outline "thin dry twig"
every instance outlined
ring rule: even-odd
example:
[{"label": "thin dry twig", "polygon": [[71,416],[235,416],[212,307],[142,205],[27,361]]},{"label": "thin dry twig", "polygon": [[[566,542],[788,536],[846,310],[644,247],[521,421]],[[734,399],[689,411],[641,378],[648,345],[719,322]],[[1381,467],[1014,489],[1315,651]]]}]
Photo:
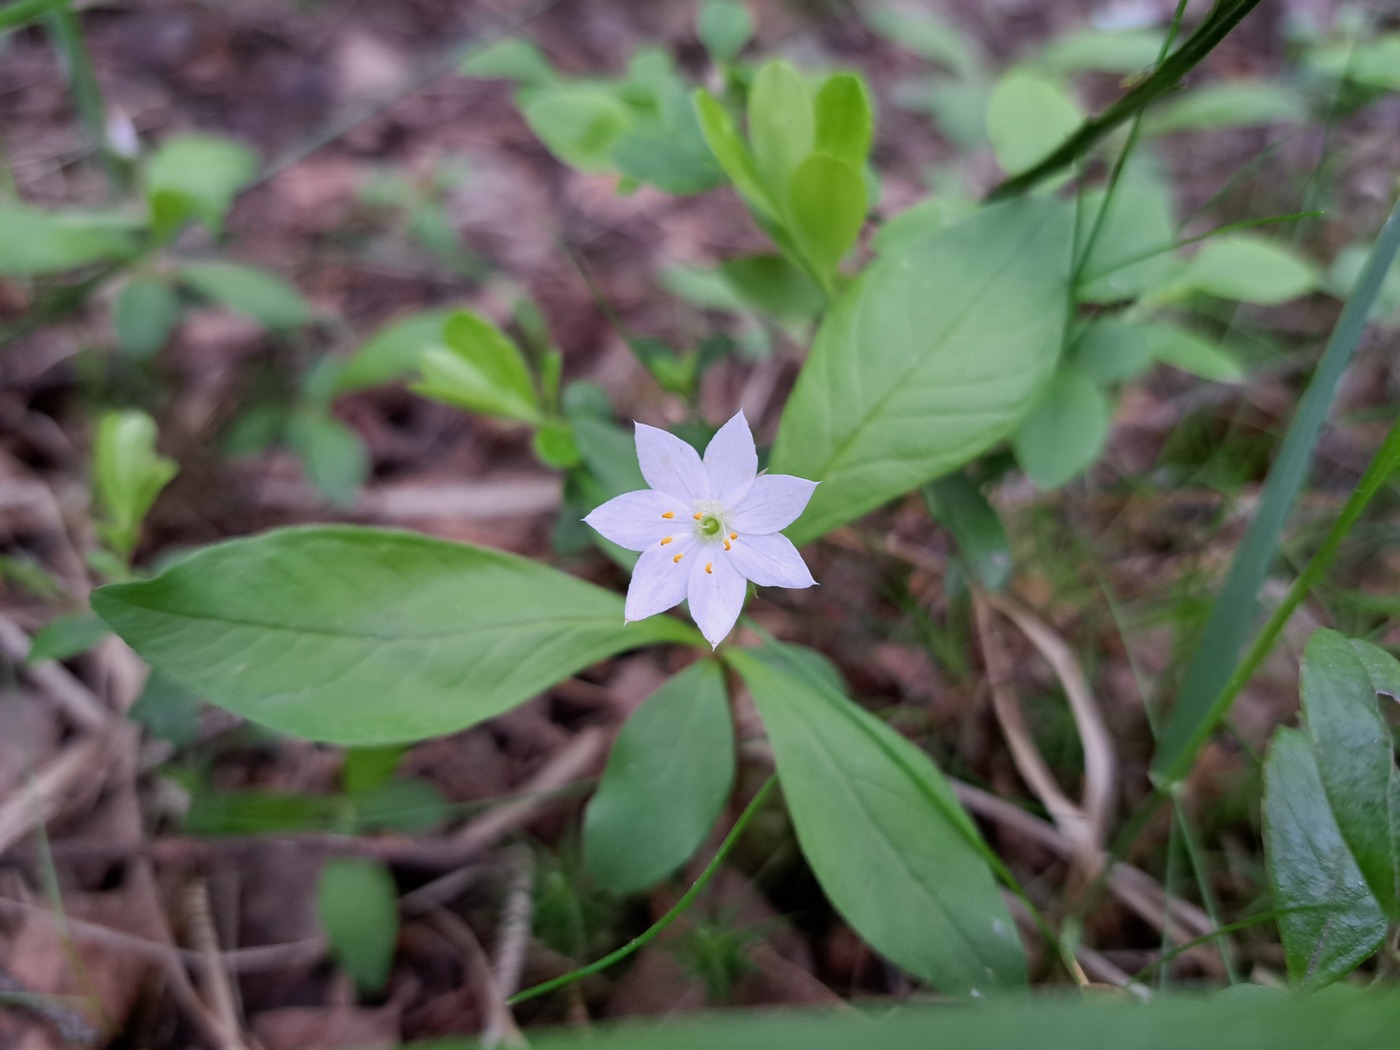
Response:
[{"label": "thin dry twig", "polygon": [[34,828],[46,824],[62,811],[65,801],[80,782],[102,775],[113,741],[113,734],[103,733],[81,737],[69,744],[56,756],[38,770],[0,805],[0,854],[27,835]]},{"label": "thin dry twig", "polygon": [[247,1050],[248,1043],[243,1036],[243,1027],[236,1004],[236,998],[229,973],[223,965],[206,884],[203,880],[195,880],[187,889],[185,900],[186,922],[191,941],[201,961],[200,984],[203,999],[207,1002],[213,1015],[226,1035],[228,1050]]},{"label": "thin dry twig", "polygon": [[31,647],[31,640],[26,632],[6,616],[0,615],[0,652],[15,662],[22,670],[23,674],[58,704],[77,727],[88,732],[101,732],[109,728],[114,720],[113,715],[91,691],[61,665],[49,659],[32,665],[26,663]]},{"label": "thin dry twig", "polygon": [[509,884],[496,947],[493,974],[496,986],[502,996],[507,998],[517,991],[524,962],[525,949],[529,939],[533,908],[534,873],[530,855],[520,850],[514,858],[516,869]]},{"label": "thin dry twig", "polygon": [[483,1022],[480,1038],[483,1046],[490,1048],[501,1045],[524,1046],[526,1042],[515,1021],[506,1000],[509,994],[501,989],[494,980],[490,963],[476,935],[464,921],[452,912],[436,904],[428,904],[423,911],[423,918],[465,957],[468,980],[473,986],[482,1012]]}]

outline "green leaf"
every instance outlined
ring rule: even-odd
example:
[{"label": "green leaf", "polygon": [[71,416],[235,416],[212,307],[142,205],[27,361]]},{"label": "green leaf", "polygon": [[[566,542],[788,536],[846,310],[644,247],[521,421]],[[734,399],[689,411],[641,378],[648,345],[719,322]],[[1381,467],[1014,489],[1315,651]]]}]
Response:
[{"label": "green leaf", "polygon": [[856,74],[838,73],[828,78],[817,92],[814,102],[815,128],[815,149],[846,163],[858,172],[864,167],[869,155],[873,133],[873,118],[869,95],[863,79]]},{"label": "green leaf", "polygon": [[901,252],[965,220],[977,210],[978,204],[969,197],[960,195],[942,195],[929,198],[887,220],[879,226],[872,239],[872,246],[877,253],[883,255]]},{"label": "green leaf", "polygon": [[[663,1026],[640,1022],[543,1037],[535,1045],[541,1050],[868,1050],[1086,1050],[1090,1048],[1173,1050],[1194,1046],[1239,1050],[1315,1050],[1319,1047],[1384,1048],[1393,1040],[1400,995],[1387,986],[1369,992],[1338,986],[1316,995],[1295,996],[1249,984],[1217,994],[1156,995],[1146,1004],[1124,994],[1050,995],[971,1008],[916,1004],[874,1013],[787,1010],[756,1018],[747,1010],[673,1021]],[[468,1050],[461,1042],[451,1050]]]},{"label": "green leaf", "polygon": [[1394,740],[1377,706],[1377,684],[1349,641],[1333,630],[1314,631],[1305,649],[1300,686],[1304,712],[1317,760],[1317,767],[1340,832],[1378,903],[1392,919],[1400,918],[1400,771],[1396,768]]},{"label": "green leaf", "polygon": [[237,193],[256,176],[258,165],[257,155],[237,141],[201,133],[176,135],[163,142],[146,162],[144,184],[148,198],[161,194],[178,197],[184,202],[186,210],[216,234],[221,230],[225,215]]},{"label": "green leaf", "polygon": [[976,997],[1025,983],[1025,963],[1018,934],[987,865],[987,849],[945,780],[924,753],[789,655],[793,647],[770,645],[759,651],[734,650],[727,657],[747,683],[772,745],[780,782],[802,850],[832,904],[870,945],[901,967],[952,995]]},{"label": "green leaf", "polygon": [[148,733],[182,748],[198,741],[201,725],[199,697],[157,672],[151,672],[142,691],[128,712],[130,718],[144,728]]},{"label": "green leaf", "polygon": [[1090,466],[1097,457],[1108,435],[1112,414],[1110,402],[1099,386],[1075,368],[1067,366],[1057,372],[1034,407],[1013,435],[1012,444],[1019,465],[1039,489],[1046,490],[1058,488]]},{"label": "green leaf", "polygon": [[[1330,269],[1327,282],[1328,290],[1339,298],[1346,299],[1357,283],[1367,258],[1368,246],[1358,242],[1346,246],[1336,256]],[[1371,321],[1388,326],[1400,325],[1400,263],[1392,263],[1382,281],[1369,317]]]},{"label": "green leaf", "polygon": [[0,276],[27,277],[57,273],[97,263],[117,260],[134,253],[138,246],[138,234],[146,227],[144,222],[108,212],[78,210],[46,211],[0,201]]},{"label": "green leaf", "polygon": [[331,503],[339,508],[353,505],[370,471],[370,463],[363,443],[356,432],[336,419],[305,410],[293,415],[287,424],[286,437],[288,445],[301,459],[308,480]]},{"label": "green leaf", "polygon": [[815,139],[813,104],[808,88],[800,73],[788,62],[771,59],[759,69],[751,86],[748,99],[748,130],[757,169],[774,200],[784,200],[789,182],[797,168],[811,153]]},{"label": "green leaf", "polygon": [[335,392],[339,394],[375,387],[404,379],[415,373],[423,353],[430,347],[444,345],[443,326],[456,311],[448,308],[416,312],[394,319],[378,329],[345,360],[336,377]]},{"label": "green leaf", "polygon": [[430,346],[419,361],[423,379],[412,387],[415,392],[468,410],[529,423],[538,422],[540,409],[533,381],[520,349],[497,326],[469,311],[456,311],[448,319],[442,329],[443,346]]},{"label": "green leaf", "polygon": [[398,934],[397,888],[388,870],[380,862],[356,858],[332,858],[326,862],[317,886],[317,912],[334,956],[362,992],[375,993],[384,986],[390,973]]},{"label": "green leaf", "polygon": [[1065,204],[1049,200],[1027,200],[980,211],[965,221],[877,261],[838,297],[825,319],[784,412],[772,455],[772,470],[821,481],[806,512],[788,534],[800,544],[966,463],[1009,435],[1032,404],[1055,365],[1066,308],[1072,214]]},{"label": "green leaf", "polygon": [[754,158],[731,117],[719,101],[702,89],[696,91],[693,100],[700,126],[708,147],[735,187],[753,208],[769,218],[777,217],[777,208],[761,181]]},{"label": "green leaf", "polygon": [[1222,347],[1209,341],[1189,330],[1176,325],[1159,322],[1139,326],[1151,356],[1157,360],[1210,381],[1219,382],[1233,382],[1243,379],[1246,373],[1239,361]]},{"label": "green leaf", "polygon": [[99,528],[108,544],[123,558],[128,557],[135,544],[140,526],[159,493],[177,473],[178,468],[174,461],[156,454],[157,428],[151,417],[137,410],[106,413],[98,423],[93,452],[93,488],[103,516]]},{"label": "green leaf", "polygon": [[535,136],[562,162],[581,171],[600,173],[611,172],[615,169],[611,156],[614,145],[630,127],[632,120],[628,107],[608,89],[576,83],[535,87],[528,90],[521,98],[521,112]]},{"label": "green leaf", "polygon": [[426,834],[441,828],[451,816],[451,805],[440,790],[432,783],[423,779],[409,778],[390,781],[356,797],[354,801],[354,825],[357,831],[367,833],[386,831],[408,834]]},{"label": "green leaf", "polygon": [[535,432],[532,444],[533,450],[541,462],[552,469],[565,470],[577,465],[580,461],[580,454],[571,428],[566,422],[551,420],[542,424]]},{"label": "green leaf", "polygon": [[88,610],[59,615],[33,636],[27,661],[31,665],[44,660],[65,660],[89,650],[110,634],[110,630],[104,621]]},{"label": "green leaf", "polygon": [[987,141],[987,116],[992,89],[980,80],[963,84],[943,77],[932,84],[927,97],[926,105],[936,126],[951,144],[962,150],[971,150],[979,147]]},{"label": "green leaf", "polygon": [[1281,303],[1302,295],[1316,287],[1318,279],[1315,269],[1310,263],[1289,250],[1271,241],[1250,234],[1230,234],[1209,240],[1191,259],[1166,289],[1152,296],[1158,301],[1168,301],[1195,292],[1208,294],[1221,298],[1266,305]]},{"label": "green leaf", "polygon": [[1376,951],[1385,936],[1388,924],[1374,896],[1367,888],[1329,808],[1313,750],[1304,733],[1282,727],[1276,733],[1265,765],[1263,809],[1265,846],[1272,889],[1290,977],[1295,986],[1314,989],[1342,978]]},{"label": "green leaf", "polygon": [[954,473],[924,487],[924,497],[931,516],[948,528],[953,535],[959,553],[981,585],[991,591],[1001,590],[1010,578],[1013,566],[1011,546],[1000,518],[979,487],[962,473]]},{"label": "green leaf", "polygon": [[982,63],[979,44],[975,38],[965,33],[952,23],[926,10],[908,11],[889,6],[878,6],[873,8],[862,7],[862,12],[870,27],[899,46],[940,64],[963,79],[972,79],[980,73]]},{"label": "green leaf", "polygon": [[153,356],[166,344],[175,325],[179,319],[181,309],[178,296],[166,282],[152,278],[136,278],[125,285],[114,300],[113,321],[120,351],[129,358],[143,360]]},{"label": "green leaf", "polygon": [[183,822],[183,831],[197,836],[268,834],[291,832],[324,831],[342,819],[346,800],[337,795],[266,791],[215,792],[195,790]]},{"label": "green leaf", "polygon": [[1101,385],[1119,383],[1136,377],[1150,367],[1154,357],[1143,326],[1111,318],[1102,318],[1093,321],[1079,337],[1073,348],[1072,364],[1088,378]]},{"label": "green leaf", "polygon": [[378,789],[388,783],[407,749],[404,744],[346,748],[340,781],[348,795],[355,796],[363,795]]},{"label": "green leaf", "polygon": [[1030,73],[1013,71],[1001,79],[993,91],[987,109],[987,132],[998,162],[1009,173],[1015,173],[1028,168],[1048,154],[1080,126],[1083,116],[1079,107],[1059,83]]},{"label": "green leaf", "polygon": [[622,598],[553,569],[500,552],[400,532],[329,526],[281,530],[204,549],[148,581],[112,585],[93,592],[93,607],[149,664],[232,712],[292,735],[350,745],[398,743],[449,733],[502,713],[594,661],[625,649],[661,642],[695,642],[699,634],[675,619],[663,616],[624,626]]},{"label": "green leaf", "polygon": [[618,139],[611,152],[612,161],[623,176],[655,186],[668,193],[682,195],[696,194],[723,184],[726,176],[707,143],[694,107],[684,89],[678,83],[673,90],[666,91],[658,103],[656,115],[637,118],[629,131]]},{"label": "green leaf", "polygon": [[201,296],[248,317],[269,329],[288,329],[308,324],[312,319],[312,308],[296,289],[276,274],[260,268],[223,261],[194,261],[181,263],[178,269],[179,279]]},{"label": "green leaf", "polygon": [[821,290],[808,275],[783,256],[776,254],[760,254],[732,258],[721,264],[720,271],[728,284],[743,302],[776,319],[788,321],[809,320],[819,315],[825,304],[825,298]]},{"label": "green leaf", "polygon": [[591,875],[602,887],[622,895],[646,890],[679,869],[703,843],[728,798],[734,775],[734,736],[722,666],[711,660],[701,660],[668,680],[631,715],[618,734],[601,781],[586,810],[584,822],[584,860]]},{"label": "green leaf", "polygon": [[527,84],[544,84],[555,80],[554,70],[544,53],[533,43],[517,37],[510,37],[492,43],[465,56],[457,69],[465,77],[512,80]]},{"label": "green leaf", "polygon": [[1164,38],[1159,30],[1139,30],[1105,31],[1086,29],[1071,32],[1054,38],[1034,61],[1034,67],[1050,74],[1064,76],[1082,72],[1102,72],[1131,76],[1151,69],[1156,63],[1160,54]]},{"label": "green leaf", "polygon": [[864,223],[866,211],[866,187],[859,171],[842,161],[822,153],[815,153],[802,162],[790,180],[788,194],[794,236],[804,256],[818,273],[826,277],[834,274],[841,261],[854,244]]},{"label": "green leaf", "polygon": [[1301,122],[1308,116],[1305,99],[1285,84],[1259,81],[1239,81],[1213,84],[1198,88],[1163,103],[1147,113],[1141,126],[1145,134],[1155,136],[1185,131],[1210,130]]},{"label": "green leaf", "polygon": [[698,38],[714,60],[723,63],[731,62],[738,57],[752,36],[752,22],[746,7],[740,0],[704,0],[697,14],[696,30]]},{"label": "green leaf", "polygon": [[[1177,240],[1168,187],[1156,171],[1142,164],[1128,167],[1116,188],[1091,250],[1082,267],[1083,277],[1075,293],[1080,302],[1107,303],[1133,299],[1166,280],[1178,266],[1169,252],[1160,252],[1161,247]],[[1083,193],[1080,200],[1079,252],[1104,204],[1104,189]]]}]

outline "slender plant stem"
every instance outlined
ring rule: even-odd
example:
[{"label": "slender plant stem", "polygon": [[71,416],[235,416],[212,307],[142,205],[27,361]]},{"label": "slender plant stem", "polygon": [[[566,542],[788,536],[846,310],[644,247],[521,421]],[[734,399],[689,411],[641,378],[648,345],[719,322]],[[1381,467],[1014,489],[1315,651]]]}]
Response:
[{"label": "slender plant stem", "polygon": [[553,979],[520,991],[507,1000],[507,1005],[513,1005],[539,996],[608,968],[632,954],[655,938],[688,908],[704,889],[731,851],[753,816],[761,806],[776,782],[776,775],[770,775],[740,815],[710,862],[687,891],[665,915],[645,931],[615,951],[592,963]]},{"label": "slender plant stem", "polygon": [[1175,818],[1180,827],[1183,844],[1200,892],[1202,904],[1215,929],[1217,947],[1225,969],[1228,982],[1232,985],[1238,984],[1239,980],[1228,941],[1220,931],[1222,926],[1218,900],[1210,884],[1205,862],[1204,850],[1189,816],[1182,804],[1179,792],[1173,792],[1171,796]]}]

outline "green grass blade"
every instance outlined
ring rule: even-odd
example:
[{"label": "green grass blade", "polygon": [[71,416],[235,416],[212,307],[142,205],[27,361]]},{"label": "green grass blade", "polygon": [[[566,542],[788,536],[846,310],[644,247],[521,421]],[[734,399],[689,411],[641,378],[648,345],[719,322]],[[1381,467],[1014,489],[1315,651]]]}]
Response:
[{"label": "green grass blade", "polygon": [[37,21],[59,8],[66,6],[67,0],[18,0],[16,2],[0,7],[0,32],[4,32],[14,30]]},{"label": "green grass blade", "polygon": [[80,120],[100,158],[113,188],[120,188],[121,172],[116,159],[109,147],[106,125],[105,104],[79,24],[70,4],[65,2],[55,7],[47,13],[48,30],[55,49],[59,52],[69,79],[69,85]]},{"label": "green grass blade", "polygon": [[[1357,347],[1384,278],[1400,249],[1400,203],[1398,199],[1345,305],[1312,380],[1285,435],[1276,460],[1264,484],[1257,511],[1246,530],[1222,590],[1215,601],[1159,745],[1152,773],[1160,786],[1167,787],[1182,780],[1191,768],[1196,752],[1227,713],[1237,689],[1226,691],[1240,675],[1239,657],[1257,608],[1259,592],[1276,553],[1282,529],[1309,471],[1317,441],[1332,404],[1341,375]],[[1374,462],[1357,493],[1361,494],[1378,463]],[[1273,641],[1261,633],[1260,642]]]}]

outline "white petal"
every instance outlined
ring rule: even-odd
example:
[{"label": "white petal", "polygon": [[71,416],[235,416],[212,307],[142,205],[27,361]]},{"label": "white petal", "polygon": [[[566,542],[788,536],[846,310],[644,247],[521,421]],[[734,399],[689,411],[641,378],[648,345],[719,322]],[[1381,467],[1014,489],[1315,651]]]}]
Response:
[{"label": "white petal", "polygon": [[774,533],[788,526],[800,516],[809,501],[818,483],[793,476],[765,474],[757,478],[748,495],[734,509],[730,521],[731,527],[742,535]]},{"label": "white petal", "polygon": [[757,473],[757,455],[753,437],[746,419],[741,409],[714,436],[706,448],[702,462],[709,481],[710,497],[727,507],[734,507],[748,494]]},{"label": "white petal", "polygon": [[[694,540],[690,535],[679,536],[672,544],[663,546],[657,545],[647,548],[638,559],[627,594],[624,617],[626,622],[639,620],[673,608],[686,597],[688,576],[693,562]],[[676,554],[684,556],[680,562],[675,561]]]},{"label": "white petal", "polygon": [[[722,550],[710,551],[701,548],[694,551],[695,561],[690,570],[687,593],[691,615],[706,639],[716,648],[733,627],[741,611],[747,591],[746,580],[732,565]],[[704,571],[707,564],[712,568],[710,572]]]},{"label": "white petal", "polygon": [[794,545],[784,536],[777,534],[764,535],[750,534],[733,542],[729,554],[735,569],[757,585],[791,588],[805,588],[815,585],[815,581]]},{"label": "white petal", "polygon": [[699,454],[687,443],[665,431],[637,422],[635,429],[638,459],[642,474],[650,487],[687,502],[708,498],[709,494],[708,482]]},{"label": "white petal", "polygon": [[[595,509],[583,519],[588,524],[609,540],[629,550],[641,551],[657,543],[666,536],[689,530],[689,504],[663,493],[652,490],[638,490],[618,496]],[[663,518],[666,513],[671,513],[672,519]]]}]

